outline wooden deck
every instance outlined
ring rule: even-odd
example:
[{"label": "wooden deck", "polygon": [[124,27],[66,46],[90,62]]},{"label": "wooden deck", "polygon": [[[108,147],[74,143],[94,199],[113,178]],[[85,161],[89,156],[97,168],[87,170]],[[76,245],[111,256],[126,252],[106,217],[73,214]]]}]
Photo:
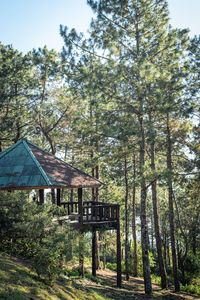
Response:
[{"label": "wooden deck", "polygon": [[58,201],[57,204],[64,207],[64,216],[55,218],[55,221],[59,221],[61,225],[67,224],[74,227],[82,232],[87,231],[92,231],[92,272],[93,276],[96,276],[96,262],[95,258],[96,244],[96,231],[100,230],[106,230],[115,229],[116,233],[117,257],[117,286],[121,288],[121,249],[120,226],[120,206],[117,204],[107,204],[109,203],[90,201],[82,202],[82,192],[79,188],[78,195],[78,202],[62,202]]},{"label": "wooden deck", "polygon": [[107,229],[116,229],[119,219],[119,205],[115,204],[111,204],[100,202],[91,201],[83,202],[81,212],[79,208],[78,202],[61,202],[60,205],[64,207],[66,212],[65,216],[59,218],[60,223],[67,223],[76,227],[81,227],[86,229],[86,227],[98,229],[104,227]]}]

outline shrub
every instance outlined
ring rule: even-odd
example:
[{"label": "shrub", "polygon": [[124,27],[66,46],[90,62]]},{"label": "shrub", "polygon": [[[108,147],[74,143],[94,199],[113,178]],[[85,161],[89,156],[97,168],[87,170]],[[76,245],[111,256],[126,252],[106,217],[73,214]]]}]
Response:
[{"label": "shrub", "polygon": [[193,253],[189,253],[184,262],[184,269],[186,273],[190,275],[190,279],[192,275],[195,276],[193,275],[198,275],[200,272],[200,261]]},{"label": "shrub", "polygon": [[109,263],[109,261],[106,265],[107,268],[113,271],[116,271],[117,269],[117,264],[115,263]]},{"label": "shrub", "polygon": [[[6,193],[2,193],[0,196],[0,250],[16,256],[30,259],[39,277],[44,279],[48,283],[52,284],[60,272],[63,262],[69,261],[72,256],[71,253],[72,244],[78,235],[79,235],[77,231],[73,230],[66,225],[61,227],[57,222],[52,221],[55,213],[62,214],[64,210],[57,207],[55,209],[54,205],[38,205],[28,199],[27,194],[19,192],[15,192],[14,194]],[[84,239],[82,239],[83,244]]]},{"label": "shrub", "polygon": [[22,292],[15,288],[10,288],[5,286],[5,287],[2,288],[4,289],[0,291],[0,299],[5,300],[3,299],[8,300],[20,300],[24,299],[23,294]]},{"label": "shrub", "polygon": [[200,287],[190,284],[192,285],[184,285],[186,286],[181,285],[181,290],[187,293],[193,294],[197,294],[200,295]]},{"label": "shrub", "polygon": [[45,280],[45,282],[51,285],[53,284],[58,275],[60,270],[61,270],[60,258],[60,254],[59,252],[49,251],[49,249],[45,249],[41,248],[43,249],[38,250],[37,254],[33,256],[33,266],[37,273],[40,278]]}]

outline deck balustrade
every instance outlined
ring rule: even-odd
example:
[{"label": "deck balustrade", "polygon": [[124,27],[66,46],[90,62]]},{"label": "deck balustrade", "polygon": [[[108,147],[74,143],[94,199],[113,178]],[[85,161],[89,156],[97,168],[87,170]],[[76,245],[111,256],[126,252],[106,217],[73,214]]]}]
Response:
[{"label": "deck balustrade", "polygon": [[[110,204],[102,202],[88,201],[84,202],[83,203],[82,210],[83,222],[89,223],[90,222],[108,222],[117,221],[119,217],[119,205],[115,204]],[[78,204],[78,202],[61,202],[60,205],[64,207],[66,210],[66,215],[68,216],[78,214],[76,215],[80,215]]]}]

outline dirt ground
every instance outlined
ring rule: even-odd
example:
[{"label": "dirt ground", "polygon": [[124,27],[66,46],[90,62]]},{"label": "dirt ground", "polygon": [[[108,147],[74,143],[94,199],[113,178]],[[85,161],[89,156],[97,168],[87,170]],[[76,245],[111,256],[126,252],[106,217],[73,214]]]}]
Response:
[{"label": "dirt ground", "polygon": [[92,290],[97,292],[111,299],[124,299],[128,300],[133,299],[159,299],[178,300],[185,299],[189,300],[200,299],[200,297],[186,294],[182,292],[180,293],[174,293],[173,290],[162,290],[158,284],[152,284],[153,292],[152,296],[145,296],[144,291],[144,284],[142,278],[136,278],[130,277],[130,281],[126,282],[123,276],[122,287],[120,288],[116,288],[116,273],[110,270],[106,269],[107,270],[101,270],[97,271],[97,278],[101,278],[101,284],[95,282],[87,281],[83,284],[88,290]]}]

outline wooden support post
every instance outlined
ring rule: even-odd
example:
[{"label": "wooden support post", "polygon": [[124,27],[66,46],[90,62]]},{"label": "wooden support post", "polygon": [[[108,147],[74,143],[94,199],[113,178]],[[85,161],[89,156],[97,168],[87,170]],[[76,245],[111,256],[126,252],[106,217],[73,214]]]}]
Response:
[{"label": "wooden support post", "polygon": [[78,205],[79,219],[79,223],[83,223],[83,210],[82,195],[82,188],[78,188]]},{"label": "wooden support post", "polygon": [[96,277],[96,247],[97,249],[96,245],[97,247],[96,242],[96,231],[97,230],[93,229],[92,236],[92,275]]},{"label": "wooden support post", "polygon": [[121,246],[120,229],[120,207],[118,207],[118,212],[117,229],[117,287],[121,287],[122,280],[121,277]]},{"label": "wooden support post", "polygon": [[44,202],[44,191],[45,190],[41,189],[39,191],[39,204],[43,204]]},{"label": "wooden support post", "polygon": [[84,234],[82,231],[79,237],[79,275],[83,277],[84,277]]},{"label": "wooden support post", "polygon": [[56,202],[55,189],[51,189],[51,196],[52,204],[55,204]]},{"label": "wooden support post", "polygon": [[57,189],[57,205],[60,206],[61,198],[61,190],[59,189]]}]

